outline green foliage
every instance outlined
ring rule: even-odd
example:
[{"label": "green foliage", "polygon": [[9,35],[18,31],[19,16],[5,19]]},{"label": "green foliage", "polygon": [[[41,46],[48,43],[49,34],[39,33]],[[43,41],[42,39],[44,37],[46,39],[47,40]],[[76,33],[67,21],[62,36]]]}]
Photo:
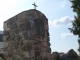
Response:
[{"label": "green foliage", "polygon": [[[71,8],[73,8],[73,12],[76,12],[77,16],[74,16],[74,20],[72,22],[72,26],[73,24],[72,28],[69,28],[69,29],[74,35],[78,35],[79,39],[80,37],[80,0],[70,0],[70,1],[72,4]],[[78,50],[80,53],[80,48]],[[78,43],[80,44],[79,40]]]},{"label": "green foliage", "polygon": [[1,60],[3,60],[1,56],[0,59]]}]

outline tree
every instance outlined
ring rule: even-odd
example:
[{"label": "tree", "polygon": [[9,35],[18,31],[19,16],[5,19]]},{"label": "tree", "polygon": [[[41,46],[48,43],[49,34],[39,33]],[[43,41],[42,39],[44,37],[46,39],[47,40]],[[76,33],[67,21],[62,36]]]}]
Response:
[{"label": "tree", "polygon": [[79,47],[78,51],[80,52],[80,0],[70,0],[70,1],[72,4],[71,8],[73,8],[73,12],[77,12],[75,13],[78,15],[74,16],[74,20],[72,22],[72,28],[69,28],[69,29],[74,35],[78,35],[78,39]]}]

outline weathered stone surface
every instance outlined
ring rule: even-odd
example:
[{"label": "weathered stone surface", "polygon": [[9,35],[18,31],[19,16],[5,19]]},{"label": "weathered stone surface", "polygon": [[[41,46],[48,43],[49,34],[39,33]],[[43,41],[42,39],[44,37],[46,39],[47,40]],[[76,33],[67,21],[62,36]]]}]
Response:
[{"label": "weathered stone surface", "polygon": [[7,23],[4,23],[3,27],[6,31],[7,27]]},{"label": "weathered stone surface", "polygon": [[37,50],[41,50],[40,47],[36,46],[35,49],[35,50],[39,51]]},{"label": "weathered stone surface", "polygon": [[43,52],[47,51],[46,48],[47,47],[41,47],[43,48],[42,51]]},{"label": "weathered stone surface", "polygon": [[[49,39],[48,24],[48,19],[44,16],[45,15],[40,12],[40,11],[33,9],[31,10],[30,10],[22,12],[15,16],[11,18],[4,22],[4,34],[3,38],[4,42],[4,48],[5,46],[4,51],[4,55],[6,59],[7,60],[36,60],[34,59],[41,60],[50,60],[51,54],[50,56],[51,52],[49,40],[51,39]],[[45,59],[43,58],[47,57],[47,59]],[[47,56],[48,53],[48,58]]]},{"label": "weathered stone surface", "polygon": [[15,58],[17,60],[21,60],[21,57],[18,55],[16,55]]},{"label": "weathered stone surface", "polygon": [[33,58],[35,57],[35,51],[33,50],[31,51],[30,52],[30,57]]},{"label": "weathered stone surface", "polygon": [[45,36],[44,41],[47,41],[47,38]]},{"label": "weathered stone surface", "polygon": [[42,60],[42,57],[40,56],[37,57],[36,56],[34,60]]},{"label": "weathered stone surface", "polygon": [[20,42],[16,41],[14,43],[14,48],[17,49],[18,49],[19,45],[19,43]]},{"label": "weathered stone surface", "polygon": [[47,46],[47,42],[43,42],[43,45],[46,46]]},{"label": "weathered stone surface", "polygon": [[5,46],[4,44],[3,47],[7,47],[8,46],[8,42],[5,42]]},{"label": "weathered stone surface", "polygon": [[51,53],[51,48],[49,46],[47,49],[47,53]]},{"label": "weathered stone surface", "polygon": [[16,23],[15,23],[11,25],[10,28],[12,30],[16,29],[17,27]]},{"label": "weathered stone surface", "polygon": [[30,52],[28,51],[23,53],[25,54],[25,57],[29,58],[30,56]]},{"label": "weathered stone surface", "polygon": [[4,36],[10,34],[8,33],[10,32],[5,30],[4,32]]},{"label": "weathered stone surface", "polygon": [[50,41],[50,37],[47,37],[47,41]]},{"label": "weathered stone surface", "polygon": [[22,48],[22,50],[27,51],[31,50],[32,48],[32,47],[31,43],[26,43],[28,44],[24,44]]},{"label": "weathered stone surface", "polygon": [[15,48],[13,51],[13,55],[17,54],[17,50]]},{"label": "weathered stone surface", "polygon": [[49,36],[49,32],[50,31],[46,30],[46,35]]},{"label": "weathered stone surface", "polygon": [[8,52],[8,57],[12,57],[12,55],[13,55],[11,50],[9,51]]},{"label": "weathered stone surface", "polygon": [[51,53],[47,53],[47,56],[50,60],[51,58]]},{"label": "weathered stone surface", "polygon": [[42,56],[43,58],[47,56],[47,53],[46,52],[42,52]]},{"label": "weathered stone surface", "polygon": [[47,45],[50,46],[51,45],[49,41],[47,41]]},{"label": "weathered stone surface", "polygon": [[48,57],[44,57],[44,60],[49,60]]}]

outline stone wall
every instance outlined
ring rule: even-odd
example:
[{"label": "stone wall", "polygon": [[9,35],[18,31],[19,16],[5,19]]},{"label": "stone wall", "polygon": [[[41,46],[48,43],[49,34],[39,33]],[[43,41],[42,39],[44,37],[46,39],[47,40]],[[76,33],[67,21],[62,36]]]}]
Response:
[{"label": "stone wall", "polygon": [[49,29],[48,25],[48,21],[45,15],[40,12],[40,11],[34,9],[30,9],[32,10],[24,11],[13,17],[4,22],[4,31],[3,35],[4,34],[3,38],[4,44],[4,59],[7,60],[28,60],[26,59],[31,60],[35,60],[33,59],[38,60],[51,60],[51,51],[50,44],[49,40],[50,42],[49,34],[48,29],[49,31],[48,27]]}]

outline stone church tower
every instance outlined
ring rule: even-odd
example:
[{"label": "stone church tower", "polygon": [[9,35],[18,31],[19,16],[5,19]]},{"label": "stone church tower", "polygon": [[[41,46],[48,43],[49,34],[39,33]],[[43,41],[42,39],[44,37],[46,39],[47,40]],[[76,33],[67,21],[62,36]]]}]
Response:
[{"label": "stone church tower", "polygon": [[48,20],[44,14],[39,11],[35,9],[30,9],[32,10],[24,11],[13,17],[4,22],[4,31],[3,35],[4,34],[3,38],[4,44],[4,56],[5,60],[51,60],[51,51],[50,44],[49,40],[50,42],[49,34],[48,29],[49,31],[48,24]]}]

